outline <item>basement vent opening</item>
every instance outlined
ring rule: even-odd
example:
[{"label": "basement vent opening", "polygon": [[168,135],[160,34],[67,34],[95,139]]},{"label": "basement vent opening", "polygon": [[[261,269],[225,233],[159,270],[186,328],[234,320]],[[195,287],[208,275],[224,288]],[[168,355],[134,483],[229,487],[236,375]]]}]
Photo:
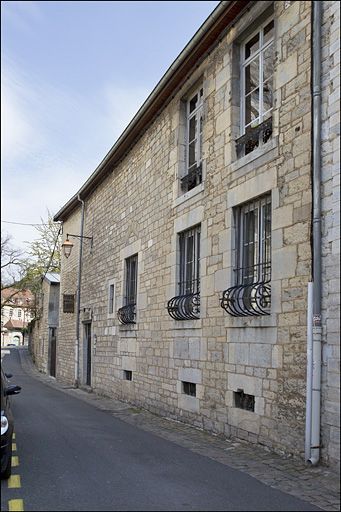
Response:
[{"label": "basement vent opening", "polygon": [[132,371],[128,370],[124,370],[123,373],[124,379],[127,380],[132,381]]},{"label": "basement vent opening", "polygon": [[183,381],[182,380],[182,385],[184,394],[186,394],[190,396],[196,396],[196,384],[194,383]]},{"label": "basement vent opening", "polygon": [[244,393],[244,391],[238,388],[237,392],[234,392],[234,397],[235,407],[246,410],[254,412],[255,403],[255,399],[254,395],[251,395]]}]

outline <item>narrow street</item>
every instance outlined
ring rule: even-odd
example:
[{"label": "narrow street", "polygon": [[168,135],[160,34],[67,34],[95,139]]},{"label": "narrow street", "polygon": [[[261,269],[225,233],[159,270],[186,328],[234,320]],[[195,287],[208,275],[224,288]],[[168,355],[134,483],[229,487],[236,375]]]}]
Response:
[{"label": "narrow street", "polygon": [[25,511],[146,510],[294,510],[321,510],[316,507],[264,484],[244,473],[236,470],[120,420],[107,411],[101,410],[60,390],[47,386],[26,371],[21,363],[20,349],[13,348],[4,356],[2,363],[5,371],[13,374],[11,382],[22,386],[22,392],[11,398],[15,420],[15,441],[19,465],[13,468],[13,475],[20,475],[20,487],[9,488],[9,481],[1,481],[1,511],[9,511],[9,500],[22,499]]}]

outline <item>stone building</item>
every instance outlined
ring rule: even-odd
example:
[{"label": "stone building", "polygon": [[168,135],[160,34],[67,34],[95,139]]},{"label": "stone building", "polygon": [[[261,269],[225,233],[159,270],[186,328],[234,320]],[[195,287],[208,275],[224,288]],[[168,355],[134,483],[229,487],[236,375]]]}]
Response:
[{"label": "stone building", "polygon": [[[322,440],[318,455],[327,464],[339,467],[339,373],[337,259],[339,253],[338,136],[336,120],[339,107],[338,41],[339,11],[336,1],[221,2],[174,62],[115,144],[86,182],[53,219],[63,222],[64,247],[74,246],[69,257],[62,256],[61,293],[57,355],[57,379],[91,389],[215,433],[258,443],[276,451],[304,458],[307,439],[306,410],[312,389],[307,384],[307,340],[323,347],[321,419],[312,429]],[[311,138],[320,135],[322,140],[321,198],[322,214],[315,222],[322,222],[322,315],[312,315],[307,289],[316,272],[313,222],[315,158]],[[322,122],[317,127],[313,104],[314,70],[322,77],[322,95],[314,94],[322,103]],[[322,70],[313,56],[317,46],[322,48]],[[322,9],[322,20],[316,22],[317,10]],[[320,403],[313,393],[312,404]]]},{"label": "stone building", "polygon": [[1,346],[4,347],[9,344],[13,345],[20,346],[25,344],[25,331],[29,322],[35,317],[35,304],[34,295],[28,290],[19,290],[10,286],[9,288],[4,288],[1,292]]},{"label": "stone building", "polygon": [[60,279],[59,273],[51,272],[47,272],[42,279],[41,286],[41,291],[38,304],[36,317],[29,327],[29,349],[33,360],[40,371],[56,377],[56,351],[57,335],[59,320]]}]

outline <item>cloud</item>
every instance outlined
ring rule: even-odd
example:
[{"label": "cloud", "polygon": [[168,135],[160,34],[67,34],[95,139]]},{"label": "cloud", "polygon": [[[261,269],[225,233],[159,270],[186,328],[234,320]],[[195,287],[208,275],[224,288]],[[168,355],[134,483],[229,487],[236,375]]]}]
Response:
[{"label": "cloud", "polygon": [[[42,78],[37,77],[33,79],[22,70],[18,70],[13,63],[7,61],[3,71],[2,104],[2,218],[11,221],[36,223],[47,216],[47,208],[55,213],[74,195],[99,164],[131,120],[148,95],[149,89],[141,87],[120,88],[113,84],[108,83],[92,93],[93,98],[85,97],[79,92],[75,93],[45,82]],[[12,233],[19,246],[25,240],[35,239],[36,234],[34,229],[6,224],[1,225]]]}]

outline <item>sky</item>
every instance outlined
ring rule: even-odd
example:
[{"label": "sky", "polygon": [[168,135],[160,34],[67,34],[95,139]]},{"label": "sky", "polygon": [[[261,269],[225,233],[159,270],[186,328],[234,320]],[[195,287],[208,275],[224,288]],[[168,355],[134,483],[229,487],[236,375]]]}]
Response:
[{"label": "sky", "polygon": [[217,5],[217,1],[3,1],[1,3],[1,230],[12,236],[12,245],[23,250],[29,248],[26,243],[40,237],[35,227],[21,224],[36,224],[47,220],[49,210],[53,216],[76,193],[102,160],[172,63]]}]

